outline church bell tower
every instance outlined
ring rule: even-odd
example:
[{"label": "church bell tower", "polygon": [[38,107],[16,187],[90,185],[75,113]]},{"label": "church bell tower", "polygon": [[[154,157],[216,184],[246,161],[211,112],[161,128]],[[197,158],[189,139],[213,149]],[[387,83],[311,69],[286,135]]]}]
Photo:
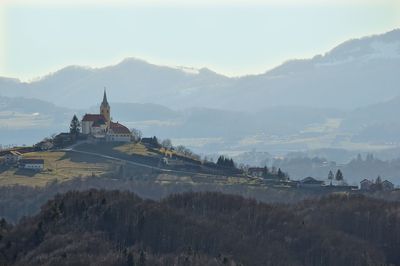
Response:
[{"label": "church bell tower", "polygon": [[100,108],[100,114],[102,114],[106,120],[107,127],[109,127],[111,119],[110,118],[110,106],[107,100],[106,89],[104,89],[103,101],[102,102]]}]

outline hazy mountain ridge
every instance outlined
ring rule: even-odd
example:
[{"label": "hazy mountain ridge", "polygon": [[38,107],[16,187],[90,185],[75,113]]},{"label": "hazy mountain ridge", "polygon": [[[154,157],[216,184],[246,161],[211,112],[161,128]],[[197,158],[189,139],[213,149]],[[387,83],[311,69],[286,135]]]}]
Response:
[{"label": "hazy mountain ridge", "polygon": [[[90,105],[97,104],[97,97],[104,87],[108,87],[108,93],[114,101],[126,102],[126,101],[147,103],[146,102],[162,103],[176,107],[172,102],[171,98],[179,102],[181,97],[186,97],[191,94],[204,87],[218,87],[220,83],[224,83],[230,79],[206,69],[201,69],[194,73],[190,73],[186,70],[181,69],[150,64],[144,61],[132,58],[127,58],[118,64],[101,68],[91,68],[76,66],[70,66],[50,74],[30,83],[23,83],[16,80],[5,79],[1,84],[1,89],[2,95],[9,96],[21,96],[41,99],[56,103],[57,105],[74,108],[86,108]],[[62,95],[65,97],[58,97]]]},{"label": "hazy mountain ridge", "polygon": [[344,130],[354,132],[357,134],[353,137],[353,141],[359,141],[361,142],[366,140],[379,143],[386,142],[392,142],[396,143],[400,141],[400,122],[396,114],[400,113],[400,97],[396,97],[388,101],[382,102],[368,106],[359,108],[347,114],[340,127]]},{"label": "hazy mountain ridge", "polygon": [[[400,91],[397,85],[400,78],[397,70],[400,66],[400,30],[395,30],[385,34],[351,40],[340,45],[323,55],[317,55],[311,59],[291,60],[262,75],[249,77],[241,86],[250,86],[257,90],[262,86],[269,87],[269,97],[279,102],[279,98],[283,98],[287,105],[296,104],[318,107],[331,107],[351,109],[390,99],[399,95]],[[396,47],[391,54],[385,53],[384,47],[375,44],[383,44],[387,46]]]},{"label": "hazy mountain ridge", "polygon": [[[29,83],[9,78],[0,78],[0,94],[3,100],[1,137],[9,143],[23,143],[30,144],[56,132],[68,130],[69,120],[74,112],[80,116],[87,112],[97,112],[103,87],[107,86],[112,105],[111,110],[114,120],[122,122],[129,126],[141,129],[145,135],[156,135],[161,138],[172,138],[175,144],[184,144],[204,154],[220,152],[234,154],[254,149],[282,155],[292,151],[302,151],[329,148],[347,149],[357,152],[364,149],[380,149],[395,148],[400,141],[400,124],[394,114],[400,113],[400,76],[398,72],[400,65],[400,29],[388,33],[347,41],[324,54],[308,59],[289,61],[263,74],[231,78],[216,73],[206,68],[198,69],[182,67],[157,66],[135,58],[128,58],[116,65],[99,68],[70,66]],[[14,100],[10,98],[21,96],[28,99]],[[6,98],[9,104],[3,103]]]},{"label": "hazy mountain ridge", "polygon": [[269,106],[288,105],[297,105],[313,107],[327,107],[351,109],[390,99],[400,94],[400,90],[397,85],[400,81],[400,77],[397,70],[400,66],[400,30],[394,30],[387,33],[348,41],[334,48],[324,55],[319,55],[309,59],[289,61],[263,74],[232,78],[221,75],[205,68],[197,70],[192,68],[159,66],[129,57],[116,65],[99,68],[87,68],[75,66],[67,67],[31,83],[24,83],[9,79],[0,79],[1,96],[20,96],[37,98],[49,101],[61,106],[77,108],[84,108],[97,103],[97,95],[105,85],[109,90],[110,97],[116,102],[149,102],[164,105],[174,109],[196,107],[219,108],[233,110],[247,110],[254,111],[261,110]]}]

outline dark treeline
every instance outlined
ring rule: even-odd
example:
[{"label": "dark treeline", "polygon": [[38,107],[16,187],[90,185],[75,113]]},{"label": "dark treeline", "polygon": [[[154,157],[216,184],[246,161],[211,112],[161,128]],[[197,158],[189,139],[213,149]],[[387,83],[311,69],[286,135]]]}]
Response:
[{"label": "dark treeline", "polygon": [[277,189],[243,185],[238,184],[234,185],[200,184],[193,185],[186,183],[179,183],[161,184],[157,183],[152,180],[148,181],[144,179],[117,179],[98,177],[90,177],[85,179],[77,178],[64,182],[53,182],[44,187],[10,186],[4,186],[0,187],[0,218],[4,218],[9,222],[16,223],[22,216],[30,216],[38,213],[42,205],[59,193],[65,193],[72,190],[77,190],[82,191],[90,189],[100,189],[130,191],[136,193],[141,197],[156,200],[163,198],[171,194],[192,191],[196,192],[205,191],[209,191],[220,192],[239,195],[256,199],[265,202],[273,202],[290,203],[297,202],[304,199],[321,195],[321,193],[310,191],[282,190]]},{"label": "dark treeline", "polygon": [[83,192],[69,192],[63,195],[58,195],[42,207],[41,213],[33,217],[22,219],[15,227],[3,221],[0,224],[0,265],[141,265],[326,265],[400,265],[400,230],[399,203],[370,198],[362,195],[339,194],[288,205],[260,203],[252,199],[212,192],[174,194],[160,201],[144,200],[130,192],[90,190]]},{"label": "dark treeline", "polygon": [[233,159],[229,158],[226,157],[221,155],[221,157],[220,155],[217,161],[217,165],[222,167],[229,168],[234,168],[236,167],[234,162]]}]

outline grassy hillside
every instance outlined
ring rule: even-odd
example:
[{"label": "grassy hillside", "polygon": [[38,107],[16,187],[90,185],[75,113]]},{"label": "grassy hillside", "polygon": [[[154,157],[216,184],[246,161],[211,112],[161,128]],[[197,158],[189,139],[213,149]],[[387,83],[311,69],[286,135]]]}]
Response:
[{"label": "grassy hillside", "polygon": [[[162,148],[150,148],[140,143],[104,143],[100,144],[82,144],[76,147],[76,151],[47,151],[24,153],[23,158],[40,158],[45,160],[45,169],[41,172],[20,169],[13,167],[0,166],[0,186],[14,185],[43,186],[56,180],[59,182],[70,180],[77,177],[100,176],[122,179],[137,179],[151,181],[162,184],[174,184],[181,183],[194,185],[199,184],[209,184],[232,185],[236,184],[259,185],[259,180],[251,179],[238,175],[231,175],[227,174],[222,170],[217,168],[204,165],[198,160],[193,158],[181,155],[173,151],[166,151]],[[162,159],[167,156],[169,161],[168,165],[163,164]],[[113,159],[105,158],[101,156],[107,156],[115,158]],[[162,171],[158,168],[166,169],[166,171]]]},{"label": "grassy hillside", "polygon": [[[109,156],[123,160],[143,164],[154,167],[166,169],[174,172],[174,174],[186,173],[190,175],[196,174],[211,175],[215,176],[219,175],[224,176],[240,176],[241,172],[237,169],[222,168],[213,163],[204,163],[193,156],[185,155],[178,153],[175,151],[167,151],[162,148],[157,148],[145,146],[141,143],[126,143],[122,144],[118,143],[112,143],[92,144],[85,143],[74,148],[79,151],[94,153]],[[167,158],[168,163],[163,162],[163,158]]]},{"label": "grassy hillside", "polygon": [[45,163],[45,170],[41,172],[36,172],[29,170],[25,170],[12,167],[0,167],[0,186],[17,184],[21,185],[36,186],[43,186],[55,180],[64,181],[77,177],[85,177],[95,175],[101,175],[111,170],[112,166],[111,161],[91,156],[76,153],[55,151],[46,151],[42,152],[33,152],[24,154],[24,158],[37,158],[44,159]]},{"label": "grassy hillside", "polygon": [[[0,166],[0,186],[12,185],[43,186],[56,180],[60,182],[66,181],[78,177],[99,176],[107,174],[112,175],[116,173],[122,162],[116,160],[106,159],[99,156],[74,152],[56,151],[39,151],[37,152],[31,152],[22,154],[24,158],[37,158],[44,159],[45,163],[45,170],[41,172],[19,169],[15,167]],[[141,144],[125,143],[127,144],[106,143],[99,145],[81,145],[81,150],[107,155],[120,155],[121,159],[131,159],[135,160],[135,158],[129,158],[134,155],[140,157],[147,158],[151,162],[157,162],[162,155],[150,150]],[[128,172],[137,171],[137,167],[126,167]]]},{"label": "grassy hillside", "polygon": [[140,143],[130,143],[118,144],[116,145],[112,143],[108,143],[104,145],[101,146],[105,146],[108,148],[112,148],[117,151],[130,155],[137,154],[137,155],[148,156],[155,156],[158,154],[154,151],[150,150],[142,144]]},{"label": "grassy hillside", "polygon": [[94,144],[89,144],[87,143],[79,145],[74,149],[81,151],[93,152],[128,160],[141,161],[145,162],[152,165],[158,165],[159,161],[164,157],[173,157],[178,160],[193,164],[201,164],[201,161],[198,160],[191,157],[180,154],[174,151],[169,151],[162,148],[149,147],[141,143],[131,143],[133,142],[126,143],[106,142],[108,143]]}]

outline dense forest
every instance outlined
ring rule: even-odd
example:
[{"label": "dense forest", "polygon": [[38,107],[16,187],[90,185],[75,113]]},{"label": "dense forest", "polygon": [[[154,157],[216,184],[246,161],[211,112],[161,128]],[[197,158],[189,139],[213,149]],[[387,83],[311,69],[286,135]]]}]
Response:
[{"label": "dense forest", "polygon": [[8,222],[15,223],[23,216],[31,216],[36,214],[40,211],[40,207],[57,194],[65,193],[72,190],[81,191],[92,189],[98,189],[117,190],[134,192],[141,197],[147,199],[159,200],[172,194],[187,192],[189,191],[194,192],[211,191],[239,195],[249,198],[254,198],[260,201],[270,203],[291,203],[325,194],[320,191],[308,191],[268,188],[257,186],[251,186],[244,184],[233,184],[229,185],[225,184],[201,183],[196,184],[180,183],[176,182],[167,184],[158,183],[151,180],[137,178],[133,179],[103,178],[94,176],[86,178],[75,178],[71,180],[63,182],[54,182],[50,183],[44,187],[31,187],[18,185],[12,186],[0,186],[0,218],[5,218]]},{"label": "dense forest", "polygon": [[58,195],[43,206],[39,214],[32,217],[24,218],[16,225],[11,225],[4,220],[0,221],[0,265],[189,265],[400,265],[400,255],[398,251],[400,247],[400,203],[373,198],[362,195],[337,194],[303,201],[295,204],[268,204],[234,195],[228,195],[216,192],[191,192],[171,195],[159,201],[146,200],[130,192],[95,190],[80,192],[74,191]]}]

